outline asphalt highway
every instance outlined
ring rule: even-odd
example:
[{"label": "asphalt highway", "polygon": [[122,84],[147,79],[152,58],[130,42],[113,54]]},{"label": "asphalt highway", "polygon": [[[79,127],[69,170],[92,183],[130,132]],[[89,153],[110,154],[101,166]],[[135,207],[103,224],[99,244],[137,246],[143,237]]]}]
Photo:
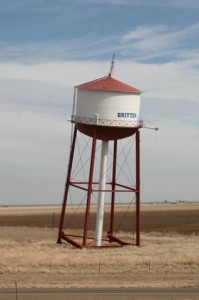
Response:
[{"label": "asphalt highway", "polygon": [[169,288],[155,289],[144,288],[112,289],[76,289],[72,289],[0,289],[0,300],[9,300],[13,299],[18,300],[33,300],[37,299],[41,300],[45,299],[52,300],[59,300],[63,299],[68,300],[73,299],[77,300],[81,299],[88,299],[97,300],[101,299],[106,300],[110,299],[119,300],[125,299],[126,300],[142,300],[157,300],[155,299],[162,300],[194,300],[199,299],[199,288],[191,289],[193,288],[178,288],[173,289]]}]

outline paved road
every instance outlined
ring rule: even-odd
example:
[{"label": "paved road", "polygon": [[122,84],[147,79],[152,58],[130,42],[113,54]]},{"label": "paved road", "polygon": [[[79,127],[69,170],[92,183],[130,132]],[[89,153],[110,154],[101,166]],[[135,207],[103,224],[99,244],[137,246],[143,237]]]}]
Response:
[{"label": "paved road", "polygon": [[37,299],[42,300],[46,299],[51,300],[62,300],[60,299],[69,300],[82,300],[87,299],[97,300],[101,299],[106,300],[112,299],[117,300],[135,300],[156,300],[154,299],[163,300],[199,300],[199,288],[195,289],[159,289],[146,289],[131,288],[127,289],[18,289],[16,292],[16,289],[0,289],[0,300],[35,300]]}]

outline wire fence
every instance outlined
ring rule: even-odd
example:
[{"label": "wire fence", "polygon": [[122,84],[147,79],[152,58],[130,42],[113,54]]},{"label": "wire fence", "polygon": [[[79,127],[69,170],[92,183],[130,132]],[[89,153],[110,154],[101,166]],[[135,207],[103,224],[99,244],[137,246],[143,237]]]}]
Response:
[{"label": "wire fence", "polygon": [[[110,291],[104,292],[90,291],[92,290],[86,291],[87,290],[83,291],[82,290],[78,291],[77,290],[71,291],[72,290],[68,291],[57,290],[49,291],[48,289],[44,290],[22,290],[10,289],[6,290],[0,291],[0,299],[5,300],[48,300],[81,300],[91,300],[89,299],[96,300],[101,300],[99,299],[107,300],[112,299],[117,300],[121,300],[126,299],[124,300],[137,299],[147,299],[142,297],[144,296],[142,295],[136,295],[136,298],[134,298],[133,293],[128,291],[123,291],[119,288],[117,292]],[[154,299],[153,297],[149,299]]]},{"label": "wire fence", "polygon": [[106,300],[112,299],[117,300],[155,300],[159,299],[166,300],[198,300],[199,290],[198,288],[185,290],[181,289],[139,289],[141,290],[136,289],[120,289],[116,290],[108,289],[106,291],[102,289],[96,290],[75,290],[77,289],[71,290],[51,290],[45,289],[41,290],[37,289],[25,290],[20,290],[16,291],[15,289],[11,290],[0,290],[0,299],[3,300],[46,300],[44,299],[53,300],[91,300],[97,300],[101,299]]}]

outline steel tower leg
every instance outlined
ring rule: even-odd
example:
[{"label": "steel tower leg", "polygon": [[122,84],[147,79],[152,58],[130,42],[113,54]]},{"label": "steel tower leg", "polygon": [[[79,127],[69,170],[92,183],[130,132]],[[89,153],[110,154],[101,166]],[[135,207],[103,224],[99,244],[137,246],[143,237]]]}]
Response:
[{"label": "steel tower leg", "polygon": [[96,131],[97,129],[95,127],[94,132],[92,144],[91,157],[90,165],[89,178],[88,186],[87,199],[86,209],[84,226],[83,241],[83,247],[86,247],[87,245],[87,236],[89,220],[90,206],[92,190],[93,179],[94,167],[95,158],[96,144]]},{"label": "steel tower leg", "polygon": [[69,160],[67,176],[65,187],[65,190],[63,198],[62,209],[60,219],[59,229],[57,243],[61,243],[62,231],[63,231],[64,219],[66,207],[68,194],[70,184],[70,180],[71,176],[72,166],[74,154],[76,139],[77,133],[77,129],[75,125],[75,127],[73,137],[73,139],[71,147]]},{"label": "steel tower leg", "polygon": [[136,245],[139,246],[140,246],[140,134],[139,129],[136,133]]}]

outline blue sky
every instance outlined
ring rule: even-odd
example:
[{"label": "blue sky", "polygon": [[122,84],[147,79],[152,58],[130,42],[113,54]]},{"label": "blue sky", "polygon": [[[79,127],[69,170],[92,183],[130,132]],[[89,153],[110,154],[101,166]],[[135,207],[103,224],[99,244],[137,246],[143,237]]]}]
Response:
[{"label": "blue sky", "polygon": [[159,63],[178,59],[182,56],[186,56],[187,46],[191,53],[197,51],[198,23],[198,16],[199,4],[195,1],[100,1],[86,1],[82,0],[70,1],[49,1],[9,0],[5,1],[1,0],[1,28],[0,32],[2,51],[1,56],[3,60],[14,60],[36,59],[40,60],[59,59],[63,60],[70,59],[95,59],[100,60],[109,59],[111,52],[116,51],[123,60],[129,58],[135,61],[154,62],[155,58]]},{"label": "blue sky", "polygon": [[0,184],[0,204],[61,203],[68,156],[68,142],[70,134],[70,126],[67,120],[71,115],[73,86],[108,74],[112,53],[116,54],[114,77],[143,91],[141,107],[142,115],[146,125],[160,127],[159,133],[142,130],[142,201],[184,200],[199,201],[197,191],[199,140],[199,87],[198,83],[199,73],[199,20],[199,2],[195,0],[106,0],[34,0],[0,0],[0,130],[1,140],[0,151],[1,155]]}]

